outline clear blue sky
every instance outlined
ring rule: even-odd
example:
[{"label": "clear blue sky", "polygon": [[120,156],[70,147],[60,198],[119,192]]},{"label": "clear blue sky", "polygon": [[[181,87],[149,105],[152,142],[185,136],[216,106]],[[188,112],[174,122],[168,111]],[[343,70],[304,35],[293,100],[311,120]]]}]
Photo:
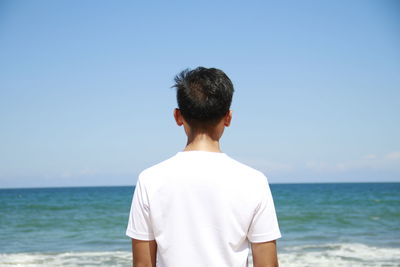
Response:
[{"label": "clear blue sky", "polygon": [[172,111],[176,106],[174,90],[170,88],[174,75],[185,68],[201,66],[222,68],[231,78],[236,90],[233,103],[234,119],[222,140],[222,150],[235,158],[263,171],[272,183],[289,182],[329,182],[400,181],[400,5],[398,1],[215,1],[174,1],[152,2],[128,1],[4,1],[0,1],[0,187],[24,187],[98,185],[134,185],[139,171],[182,150],[185,143],[184,131],[173,123]]}]

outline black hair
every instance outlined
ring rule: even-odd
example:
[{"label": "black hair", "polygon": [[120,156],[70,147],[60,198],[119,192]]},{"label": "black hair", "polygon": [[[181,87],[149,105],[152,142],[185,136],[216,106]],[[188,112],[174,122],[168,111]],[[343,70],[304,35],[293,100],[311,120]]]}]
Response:
[{"label": "black hair", "polygon": [[187,69],[178,74],[175,78],[175,84],[174,86],[177,90],[177,98],[178,106],[184,119],[192,126],[208,125],[216,123],[226,115],[230,107],[234,90],[232,82],[226,74],[221,70],[214,68],[209,68],[199,67],[193,70]]}]

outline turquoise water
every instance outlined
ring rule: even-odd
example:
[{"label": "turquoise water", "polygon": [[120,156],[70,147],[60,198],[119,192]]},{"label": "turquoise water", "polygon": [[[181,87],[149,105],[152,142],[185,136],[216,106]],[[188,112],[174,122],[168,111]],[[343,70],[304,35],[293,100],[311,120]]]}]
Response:
[{"label": "turquoise water", "polygon": [[[277,184],[271,185],[283,238],[278,241],[280,266],[400,266],[400,183],[351,183],[347,184]],[[80,187],[76,188],[10,189],[0,189],[0,265],[43,266],[130,266],[130,240],[124,235],[134,187]]]}]

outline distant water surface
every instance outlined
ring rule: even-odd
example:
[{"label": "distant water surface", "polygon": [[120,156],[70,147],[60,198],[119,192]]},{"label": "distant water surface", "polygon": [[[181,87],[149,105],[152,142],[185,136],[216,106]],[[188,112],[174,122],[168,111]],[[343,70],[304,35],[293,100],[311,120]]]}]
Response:
[{"label": "distant water surface", "polygon": [[[73,188],[5,189],[0,189],[0,266],[18,265],[26,266],[131,266],[130,240],[124,236],[134,187],[78,187]],[[275,184],[271,185],[283,238],[278,241],[280,266],[400,266],[400,183],[343,183],[341,184]]]}]

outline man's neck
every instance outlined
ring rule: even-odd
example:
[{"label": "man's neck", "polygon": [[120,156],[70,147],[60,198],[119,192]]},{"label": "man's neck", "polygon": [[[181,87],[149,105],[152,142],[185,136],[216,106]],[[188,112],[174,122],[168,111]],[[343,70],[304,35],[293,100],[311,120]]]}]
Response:
[{"label": "man's neck", "polygon": [[219,141],[212,138],[209,135],[205,134],[196,134],[196,135],[192,137],[188,137],[187,145],[186,146],[184,150],[185,151],[200,151],[217,152],[221,152]]}]

